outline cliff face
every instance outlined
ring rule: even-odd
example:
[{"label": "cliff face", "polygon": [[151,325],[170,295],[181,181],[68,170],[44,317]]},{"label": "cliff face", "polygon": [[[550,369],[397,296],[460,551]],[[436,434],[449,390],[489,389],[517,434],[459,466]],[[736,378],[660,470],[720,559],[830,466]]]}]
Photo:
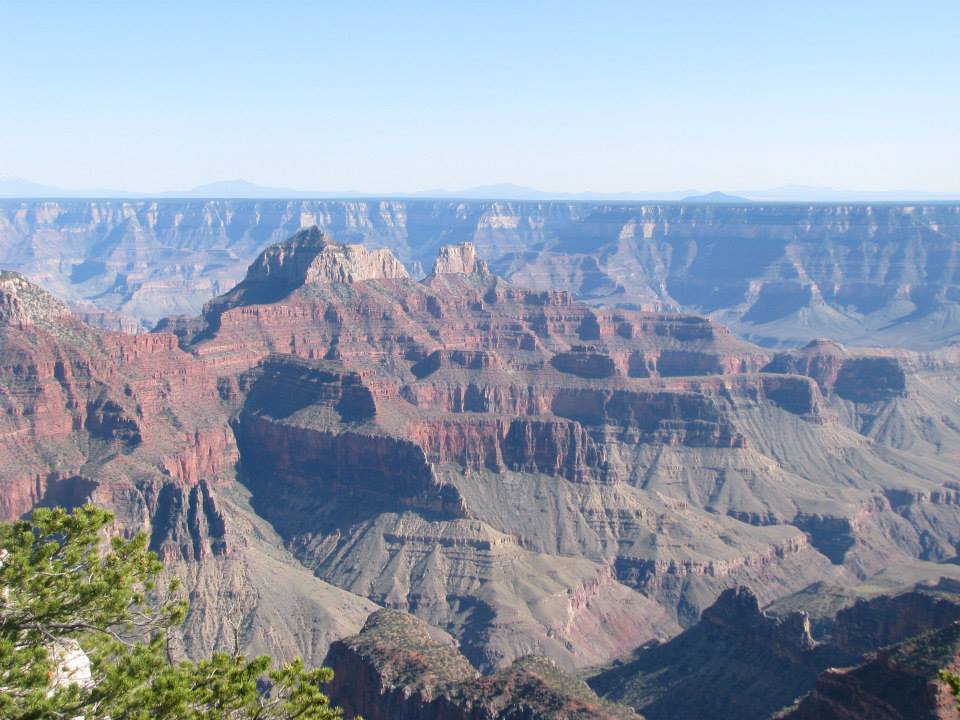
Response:
[{"label": "cliff face", "polygon": [[[512,286],[488,271],[466,244],[440,249],[435,272],[420,282],[390,273],[349,281],[337,274],[306,277],[323,254],[344,252],[327,237],[311,229],[263,253],[242,284],[209,304],[202,318],[177,326],[182,346],[203,362],[238,408],[232,422],[254,508],[274,525],[293,553],[322,579],[392,608],[408,610],[456,635],[471,662],[492,670],[530,651],[549,655],[567,668],[603,662],[645,640],[673,633],[674,623],[691,624],[726,586],[745,583],[769,600],[826,577],[842,579],[875,572],[892,560],[937,553],[947,556],[960,531],[960,508],[933,499],[949,497],[950,472],[926,453],[930,432],[869,421],[887,412],[901,421],[924,412],[953,357],[848,350],[823,343],[775,355],[741,341],[710,320],[671,313],[589,307],[560,292],[536,292]],[[262,288],[286,269],[301,283],[278,299]],[[943,423],[937,452],[945,457],[960,449],[960,435]],[[538,565],[549,569],[550,582],[524,583],[524,572]],[[932,385],[909,385],[929,371]],[[878,494],[874,481],[892,488]]]},{"label": "cliff face", "polygon": [[441,247],[434,262],[433,269],[433,274],[437,275],[444,274],[471,274],[475,273],[485,275],[489,273],[487,262],[478,256],[476,248],[472,243],[462,243],[458,245],[446,245]]},{"label": "cliff face", "polygon": [[850,401],[860,403],[869,403],[905,395],[907,390],[906,375],[902,362],[895,356],[859,356],[849,352],[841,345],[827,341],[817,340],[811,342],[800,350],[776,354],[764,370],[770,372],[800,374],[813,378],[825,395],[833,394]]},{"label": "cliff face", "polygon": [[459,652],[450,638],[439,642],[431,636],[426,625],[405,614],[387,611],[380,611],[371,615],[360,634],[333,644],[325,663],[335,671],[335,678],[329,689],[332,701],[345,709],[348,717],[359,715],[372,720],[494,720],[562,719],[639,718],[628,709],[601,700],[580,680],[559,670],[555,664],[543,658],[527,657],[518,660],[508,668],[491,676],[481,677]]},{"label": "cliff face", "polygon": [[334,283],[351,283],[363,280],[382,278],[404,278],[408,276],[401,263],[386,249],[368,250],[361,245],[343,245],[333,242],[314,226],[296,235],[287,242],[268,247],[250,266],[240,288],[261,297],[273,296],[280,298],[302,285],[319,282]]},{"label": "cliff face", "polygon": [[[151,323],[169,314],[195,314],[205,301],[232,288],[263,248],[314,224],[344,242],[390,248],[416,277],[432,267],[437,248],[451,239],[471,241],[496,272],[522,286],[563,289],[586,301],[708,313],[763,344],[801,344],[818,337],[842,337],[854,343],[933,347],[955,338],[958,290],[954,243],[960,216],[956,205],[727,205],[404,200],[358,200],[164,200],[158,201],[0,200],[0,265],[21,271],[68,300],[93,299],[102,306]],[[468,255],[454,252],[438,259],[440,272],[472,272]]]},{"label": "cliff face", "polygon": [[[28,511],[34,504],[63,499],[80,502],[88,498],[108,500],[123,492],[110,480],[121,475],[138,489],[125,500],[131,516],[165,513],[171,517],[170,533],[154,530],[155,548],[163,552],[167,541],[176,543],[179,530],[192,539],[187,544],[210,550],[208,535],[190,535],[185,516],[189,503],[170,504],[163,488],[178,482],[189,491],[196,491],[201,478],[211,483],[227,478],[238,455],[231,433],[224,432],[223,415],[215,384],[198,361],[179,350],[174,336],[101,334],[72,317],[66,307],[43,291],[16,276],[5,275],[2,286],[2,305],[7,309],[0,321],[3,359],[3,452],[12,462],[3,464],[2,517],[9,519]],[[216,515],[215,501],[208,496],[205,504],[212,518]]]},{"label": "cliff face", "polygon": [[28,281],[18,273],[7,271],[0,271],[0,322],[13,325],[30,326],[53,327],[71,314],[68,307]]},{"label": "cliff face", "polygon": [[[208,302],[201,317],[170,319],[162,332],[133,336],[97,332],[72,318],[37,288],[8,290],[0,370],[4,513],[14,517],[38,502],[79,502],[90,496],[117,509],[123,528],[148,530],[154,546],[213,610],[197,612],[186,638],[196,649],[215,646],[232,611],[246,618],[250,645],[285,654],[296,648],[315,661],[337,633],[353,631],[374,604],[411,613],[451,634],[474,667],[495,672],[530,654],[547,656],[565,671],[605,663],[651,640],[666,640],[696,620],[730,586],[747,585],[764,604],[822,579],[847,585],[898,562],[953,559],[960,540],[960,513],[955,468],[960,456],[960,353],[846,349],[823,343],[776,354],[738,339],[713,320],[674,312],[594,307],[574,300],[569,291],[519,288],[492,274],[468,244],[441,248],[434,272],[419,282],[408,276],[391,253],[338,244],[317,229],[308,229],[262,252],[237,287]],[[812,651],[770,639],[789,629],[764,618],[749,626],[759,640],[804,669]],[[305,614],[318,617],[318,630],[295,621]],[[323,612],[327,599],[343,611]]]},{"label": "cliff face", "polygon": [[[954,636],[960,606],[959,581],[942,576],[935,584],[919,584],[908,591],[883,594],[869,581],[845,591],[818,583],[797,594],[796,601],[781,600],[777,617],[760,610],[756,596],[744,588],[726,590],[693,627],[663,644],[643,647],[588,680],[600,695],[630,705],[649,718],[763,718],[772,716],[796,718],[868,718],[935,717],[949,707],[936,676],[938,667],[952,667],[955,662]],[[821,634],[815,640],[809,615],[786,609],[799,605],[815,610]],[[835,594],[874,593],[837,610]],[[937,572],[943,566],[932,566],[928,571]],[[909,565],[897,571],[911,573]]]},{"label": "cliff face", "polygon": [[830,665],[851,658],[831,648],[818,647],[810,634],[809,619],[800,613],[781,619],[769,617],[761,612],[756,596],[744,588],[726,590],[704,613],[699,623],[665,644],[638,650],[635,657],[589,679],[591,687],[604,697],[626,704],[651,719],[712,718],[764,718],[810,688],[821,670]]},{"label": "cliff face", "polygon": [[956,671],[960,662],[960,625],[954,623],[940,630],[924,634],[879,651],[857,667],[845,670],[828,670],[817,679],[815,688],[793,709],[778,716],[784,720],[844,720],[856,718],[875,718],[879,720],[943,720],[956,717],[956,700],[938,677],[939,670],[946,668]]},{"label": "cliff face", "polygon": [[942,628],[960,620],[960,584],[942,579],[939,588],[929,589],[925,588],[894,596],[883,596],[868,600],[861,600],[837,614],[830,633],[830,639],[833,644],[853,652],[865,652],[896,643],[924,633]]},{"label": "cliff face", "polygon": [[[357,630],[374,604],[323,583],[301,569],[291,557],[273,547],[268,527],[249,532],[252,514],[234,489],[238,447],[228,421],[232,406],[202,362],[178,349],[176,337],[167,334],[129,335],[97,331],[74,318],[63,304],[17,275],[0,274],[0,496],[0,520],[13,520],[37,505],[75,506],[90,501],[110,507],[116,514],[116,530],[128,534],[144,531],[171,573],[180,577],[193,605],[181,637],[185,652],[206,652],[231,642],[231,623],[247,621],[241,639],[244,648],[289,657],[299,653],[319,662],[332,639]],[[288,615],[309,614],[317,625],[308,632],[277,610],[285,607]]]}]

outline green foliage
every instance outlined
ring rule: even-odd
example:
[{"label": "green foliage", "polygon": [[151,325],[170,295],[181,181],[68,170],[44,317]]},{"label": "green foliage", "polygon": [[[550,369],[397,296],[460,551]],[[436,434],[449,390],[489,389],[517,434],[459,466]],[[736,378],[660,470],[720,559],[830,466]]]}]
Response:
[{"label": "green foliage", "polygon": [[[0,526],[0,717],[15,720],[62,718],[153,720],[334,720],[343,716],[319,689],[333,678],[328,668],[306,669],[299,659],[272,670],[269,655],[246,659],[238,653],[219,652],[197,662],[172,660],[169,650],[170,630],[184,619],[187,605],[174,598],[175,584],[160,591],[155,583],[162,566],[156,555],[147,550],[146,536],[105,538],[112,514],[88,505],[70,512],[60,509],[36,509],[30,520]],[[80,649],[90,662],[90,676],[85,682],[59,680],[66,655]]]},{"label": "green foliage", "polygon": [[945,683],[946,683],[951,693],[957,699],[957,709],[960,710],[960,674],[955,673],[947,669],[942,669],[939,673],[940,679]]}]

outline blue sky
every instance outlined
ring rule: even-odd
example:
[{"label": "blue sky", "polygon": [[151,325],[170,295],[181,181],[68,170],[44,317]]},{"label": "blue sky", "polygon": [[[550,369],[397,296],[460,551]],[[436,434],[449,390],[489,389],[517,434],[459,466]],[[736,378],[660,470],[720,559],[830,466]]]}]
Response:
[{"label": "blue sky", "polygon": [[873,190],[960,191],[960,1],[807,1],[521,2],[119,2],[0,0],[0,174],[63,186],[159,191],[230,178],[314,190],[409,191],[511,182],[557,191],[738,190],[793,183]]}]

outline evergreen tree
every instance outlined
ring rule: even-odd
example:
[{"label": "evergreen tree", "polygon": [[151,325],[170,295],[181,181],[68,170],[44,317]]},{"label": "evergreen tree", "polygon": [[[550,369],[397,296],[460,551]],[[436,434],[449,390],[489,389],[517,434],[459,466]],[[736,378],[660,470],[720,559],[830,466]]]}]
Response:
[{"label": "evergreen tree", "polygon": [[[155,583],[162,566],[142,533],[129,540],[104,537],[113,515],[102,509],[86,505],[71,512],[60,509],[36,509],[29,520],[0,525],[0,717],[12,720],[55,718],[95,720],[333,720],[343,717],[319,688],[333,677],[329,668],[306,669],[300,659],[273,669],[270,656],[247,659],[238,652],[218,652],[201,661],[176,661],[170,656],[170,632],[185,618],[186,604],[173,598],[175,584],[161,590]],[[65,676],[70,666],[81,665],[73,677]]]}]

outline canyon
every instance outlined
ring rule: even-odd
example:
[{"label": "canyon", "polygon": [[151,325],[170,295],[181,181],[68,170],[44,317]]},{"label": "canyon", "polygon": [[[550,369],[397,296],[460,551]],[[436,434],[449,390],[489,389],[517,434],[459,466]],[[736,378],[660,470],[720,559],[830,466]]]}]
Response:
[{"label": "canyon", "polygon": [[[757,597],[745,587],[726,589],[695,625],[666,643],[646,645],[588,678],[589,685],[604,697],[627,704],[652,720],[675,720],[704,717],[732,720],[745,717],[810,718],[878,718],[953,717],[953,703],[938,676],[940,669],[956,668],[960,653],[957,637],[960,615],[960,587],[956,571],[948,568],[938,581],[917,583],[913,588],[881,594],[867,584],[846,589],[815,587],[761,610]],[[786,607],[802,599],[804,606],[816,608],[818,599],[846,595],[846,605],[812,617],[807,611]]]},{"label": "canyon", "polygon": [[960,292],[956,276],[960,206],[955,204],[627,203],[373,198],[333,200],[102,200],[60,199],[0,200],[0,267],[19,271],[110,329],[147,326],[170,314],[196,314],[206,301],[233,288],[262,249],[314,224],[344,242],[389,249],[414,278],[428,274],[439,247],[471,241],[494,272],[522,287],[567,290],[579,300],[598,305],[686,311],[708,316],[763,346],[798,346],[823,336],[859,345],[932,349],[955,340]]},{"label": "canyon", "polygon": [[[549,717],[534,699],[559,717],[637,717],[620,700],[652,719],[679,708],[704,647],[734,649],[712,659],[740,678],[758,664],[782,664],[730,707],[756,718],[831,687],[827,668],[927,632],[945,632],[956,619],[953,602],[916,598],[919,571],[932,583],[955,576],[960,538],[960,348],[949,343],[952,263],[930,249],[950,247],[960,210],[951,206],[855,208],[777,208],[752,225],[736,206],[629,209],[651,219],[625,236],[630,214],[572,204],[412,203],[204,201],[176,204],[95,201],[1,202],[0,259],[64,295],[61,301],[17,271],[0,274],[0,517],[9,521],[38,505],[95,502],[115,510],[117,532],[143,532],[192,600],[178,649],[189,656],[223,645],[237,627],[244,649],[329,663],[337,670],[333,699],[369,717]],[[909,335],[911,350],[806,337],[835,324],[762,321],[741,301],[711,308],[719,288],[755,287],[754,301],[775,309],[773,269],[788,275],[777,254],[723,259],[740,274],[721,277],[724,237],[716,221],[765,227],[737,252],[751,254],[774,236],[820,299],[795,312],[826,308],[856,283],[915,288],[909,274],[938,289],[920,314],[877,336],[884,346]],[[608,232],[661,268],[657,295],[644,296],[652,275],[605,295],[572,266],[589,254],[603,275],[618,267]],[[863,338],[901,302],[891,300],[857,320]],[[826,294],[823,257],[804,253],[834,243],[833,294]],[[98,302],[104,313],[88,325],[64,303]],[[127,333],[112,312],[155,324],[151,332]],[[888,248],[868,262],[857,254],[872,246]],[[453,213],[473,242],[445,224]],[[601,217],[596,236],[577,224]],[[334,238],[325,228],[337,223],[353,228]],[[555,272],[534,282],[535,269],[553,265]],[[95,257],[89,242],[109,226]],[[649,692],[651,676],[675,678]],[[811,222],[800,238],[794,212]],[[883,592],[857,599],[884,578]]]}]

